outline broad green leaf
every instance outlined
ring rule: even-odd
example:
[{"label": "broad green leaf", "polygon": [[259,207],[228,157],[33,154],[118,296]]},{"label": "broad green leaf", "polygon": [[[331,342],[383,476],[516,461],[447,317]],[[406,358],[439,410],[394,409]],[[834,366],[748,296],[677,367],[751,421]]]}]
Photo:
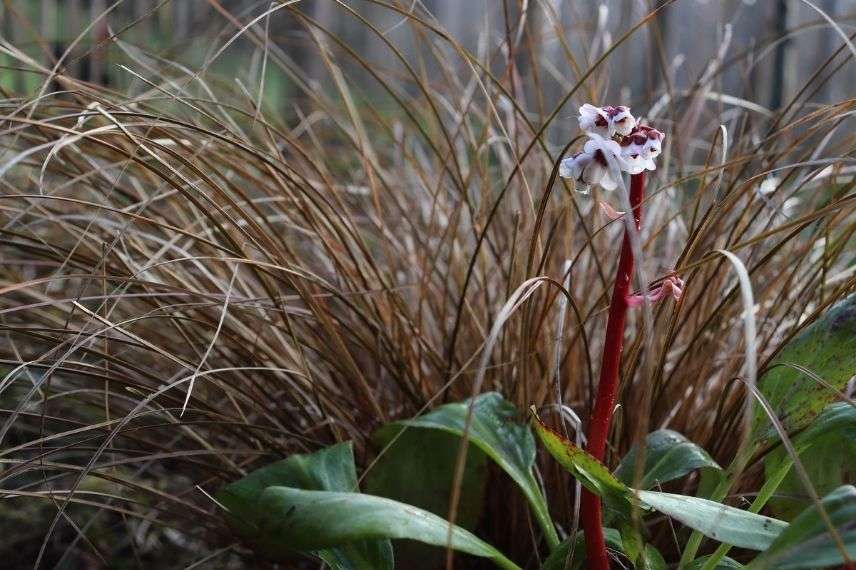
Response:
[{"label": "broad green leaf", "polygon": [[[810,427],[793,438],[792,443],[817,493],[823,495],[830,492],[846,482],[856,479],[856,409],[848,403],[841,402],[828,406],[812,423]],[[790,520],[812,504],[801,480],[794,469],[790,469],[778,488],[778,495],[769,502],[776,515]],[[765,457],[765,472],[768,478],[773,477],[785,464],[792,465],[793,461],[786,449],[780,446]]]},{"label": "broad green leaf", "polygon": [[[805,428],[836,396],[834,392],[799,370],[783,364],[795,364],[809,370],[837,390],[842,390],[856,370],[856,351],[853,347],[856,339],[856,293],[832,307],[825,315],[809,326],[779,352],[762,378],[758,386],[789,433]],[[756,439],[763,440],[778,437],[764,411],[758,405],[753,425],[753,434]]]},{"label": "broad green leaf", "polygon": [[846,438],[856,439],[856,408],[846,402],[837,402],[826,407],[823,411],[811,424],[806,430],[796,435],[792,441],[794,445],[798,449],[810,447],[816,438],[831,433],[837,433]]},{"label": "broad green leaf", "polygon": [[[800,454],[800,459],[815,492],[821,496],[831,492],[847,481],[856,480],[856,439],[848,439],[839,434],[829,433],[817,439],[812,446]],[[769,504],[775,514],[787,520],[791,520],[803,510],[813,503],[797,471],[792,467],[781,483]],[[787,451],[779,447],[773,454],[780,456],[787,455]]]},{"label": "broad green leaf", "polygon": [[[825,489],[827,476],[825,471],[818,472],[816,465],[828,470],[831,462],[839,461],[843,464],[856,455],[841,454],[841,446],[847,447],[856,437],[856,410],[848,404],[839,403],[826,407],[808,428],[791,439],[796,455],[801,456],[802,464],[812,479],[815,490]],[[780,448],[765,456],[765,469],[766,481],[758,492],[747,510],[757,513],[771,501],[774,515],[781,517],[788,514],[795,504],[792,498],[786,498],[791,489],[795,498],[806,491],[802,483],[791,471],[795,459],[784,449]],[[816,446],[828,437],[832,439],[839,438],[841,444],[837,449],[832,449],[832,457],[813,457],[813,453],[822,453],[826,451]],[[711,557],[716,560],[727,553],[730,547],[722,543]],[[782,497],[774,499],[774,494],[781,488],[788,477]],[[790,520],[796,514],[784,517]],[[832,488],[841,484],[840,479]],[[834,477],[835,470],[830,470]]]},{"label": "broad green leaf", "polygon": [[666,570],[667,566],[666,562],[661,553],[651,544],[646,544],[643,553],[642,564],[638,566],[641,570]]},{"label": "broad green leaf", "polygon": [[[261,533],[275,547],[284,550],[311,551],[328,548],[363,540],[387,538],[414,540],[445,548],[448,540],[449,522],[427,511],[388,499],[364,494],[321,491],[307,491],[286,487],[267,487],[258,502],[265,515],[261,522]],[[476,556],[488,558],[502,568],[519,569],[516,565],[491,546],[466,530],[452,525],[451,548]]]},{"label": "broad green leaf", "polygon": [[[474,413],[469,433],[469,440],[502,468],[517,484],[529,502],[535,517],[542,529],[551,548],[559,544],[558,536],[551,520],[548,507],[532,471],[535,459],[535,442],[528,425],[516,421],[518,415],[516,408],[497,393],[493,392],[480,395],[473,399]],[[444,405],[423,416],[396,422],[392,425],[441,430],[461,437],[464,431],[470,399],[462,402]]]},{"label": "broad green leaf", "polygon": [[607,501],[621,513],[629,513],[629,497],[630,491],[626,486],[613,476],[605,466],[595,458],[543,423],[538,416],[533,406],[531,410],[537,435],[549,453],[587,489]]},{"label": "broad green leaf", "polygon": [[777,538],[766,551],[746,567],[753,570],[777,569],[782,570],[828,567],[842,564],[844,558],[840,547],[843,547],[851,561],[856,560],[856,487],[848,485],[840,487],[822,499],[822,505],[838,535],[840,542],[836,541],[816,506],[812,506],[801,513]]},{"label": "broad green leaf", "polygon": [[635,566],[641,557],[645,547],[644,539],[638,526],[632,523],[630,519],[622,516],[617,522],[618,528],[621,538],[624,553],[630,562]]},{"label": "broad green leaf", "polygon": [[[541,566],[541,570],[565,570],[565,564],[570,554],[571,545],[574,544],[573,569],[581,568],[585,562],[586,556],[583,532],[578,532],[573,542],[570,538],[563,541],[556,550],[554,550]],[[666,565],[661,553],[648,543],[644,549],[642,558],[636,567],[640,570],[666,570]],[[611,528],[604,528],[604,536],[606,544],[613,554],[625,552],[625,548],[618,530]]]},{"label": "broad green leaf", "polygon": [[[711,469],[720,474],[722,468],[700,447],[690,441],[681,434],[671,430],[661,429],[648,434],[645,441],[645,462],[638,488],[648,489],[657,484],[661,484],[684,476],[696,469]],[[615,473],[619,480],[628,485],[633,483],[637,450],[635,446],[621,461]]]},{"label": "broad green leaf", "polygon": [[[310,454],[292,456],[257,470],[222,489],[217,495],[217,500],[228,509],[227,519],[236,534],[250,543],[260,553],[275,560],[293,558],[294,552],[283,553],[281,548],[271,542],[260,530],[266,514],[260,505],[260,499],[267,488],[274,486],[286,486],[309,490],[354,491],[358,487],[351,443],[346,442],[331,446]],[[350,569],[393,569],[393,554],[389,540],[373,540],[344,545],[325,551],[314,553],[334,568],[345,570]]]},{"label": "broad green leaf", "polygon": [[649,491],[638,491],[639,498],[650,507],[719,542],[754,550],[763,550],[771,544],[787,524],[779,520],[752,513],[705,499],[668,493]]},{"label": "broad green leaf", "polygon": [[[728,557],[722,557],[713,568],[713,570],[728,570],[736,568],[741,568],[745,567],[741,564]],[[710,557],[711,556],[705,556],[692,561],[686,566],[684,570],[702,570]]]},{"label": "broad green leaf", "polygon": [[[366,493],[391,499],[423,509],[445,518],[449,510],[449,500],[452,493],[454,473],[460,441],[459,437],[440,430],[409,428],[394,425],[383,427],[374,434],[373,441],[385,451],[364,478]],[[487,477],[487,455],[474,445],[468,453],[462,482],[456,524],[471,531],[478,522],[484,506]],[[395,556],[398,567],[416,570],[442,568],[445,554],[442,550],[412,541],[395,543]]]}]

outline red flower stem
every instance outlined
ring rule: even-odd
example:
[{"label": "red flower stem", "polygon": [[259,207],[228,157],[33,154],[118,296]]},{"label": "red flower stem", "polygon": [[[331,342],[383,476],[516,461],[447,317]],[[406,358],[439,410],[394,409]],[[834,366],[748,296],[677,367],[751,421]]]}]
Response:
[{"label": "red flower stem", "polygon": [[[626,299],[630,292],[634,261],[629,232],[625,229],[619,262],[608,317],[598,389],[588,428],[587,439],[587,451],[598,460],[603,461],[609,429],[618,387],[623,340],[627,309]],[[583,489],[581,509],[582,525],[585,533],[587,568],[594,570],[609,570],[609,564],[602,526],[602,505],[599,497]],[[631,176],[630,201],[637,231],[641,228],[642,202],[644,194],[645,172]]]}]

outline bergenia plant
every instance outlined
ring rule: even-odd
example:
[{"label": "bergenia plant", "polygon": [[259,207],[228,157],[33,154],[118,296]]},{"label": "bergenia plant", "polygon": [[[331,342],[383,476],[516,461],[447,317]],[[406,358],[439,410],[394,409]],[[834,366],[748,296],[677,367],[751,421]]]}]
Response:
[{"label": "bergenia plant", "polygon": [[[637,232],[641,230],[641,223],[646,171],[656,169],[655,159],[662,151],[664,133],[650,126],[641,125],[626,106],[614,106],[596,107],[586,103],[580,108],[579,126],[589,137],[581,152],[560,162],[560,176],[575,179],[578,189],[586,193],[591,186],[599,185],[605,190],[615,190],[621,183],[619,177],[625,172],[631,176],[629,200]],[[632,295],[630,289],[634,260],[631,237],[626,228],[621,249],[606,329],[599,384],[588,427],[587,450],[596,460],[603,461],[610,422],[614,407],[618,386],[625,320],[628,308],[640,306],[646,302],[653,303],[669,297],[679,300],[685,284],[676,276],[670,276],[646,292]],[[588,491],[583,491],[581,519],[585,534],[587,558],[590,569],[605,570],[609,568],[608,556],[602,526],[602,505],[599,497]],[[608,204],[602,204],[603,211],[612,219],[623,215]]]}]

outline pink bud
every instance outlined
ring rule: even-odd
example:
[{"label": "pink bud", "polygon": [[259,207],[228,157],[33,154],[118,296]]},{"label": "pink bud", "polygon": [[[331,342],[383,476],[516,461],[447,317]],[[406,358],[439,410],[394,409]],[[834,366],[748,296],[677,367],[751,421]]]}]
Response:
[{"label": "pink bud", "polygon": [[600,200],[599,205],[602,212],[607,218],[613,221],[619,219],[624,216],[625,212],[617,211],[608,203]]},{"label": "pink bud", "polygon": [[677,301],[681,299],[685,285],[684,281],[675,275],[670,275],[654,286],[645,294],[636,294],[627,296],[626,299],[627,306],[632,308],[642,306],[647,298],[648,303],[653,304],[671,296]]}]

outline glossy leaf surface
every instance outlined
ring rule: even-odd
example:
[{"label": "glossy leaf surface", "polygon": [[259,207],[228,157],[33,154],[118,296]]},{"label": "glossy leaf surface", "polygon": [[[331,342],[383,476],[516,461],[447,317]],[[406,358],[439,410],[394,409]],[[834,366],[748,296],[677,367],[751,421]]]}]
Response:
[{"label": "glossy leaf surface", "polygon": [[[792,433],[807,426],[827,405],[836,399],[836,393],[793,365],[805,368],[836,390],[842,391],[856,369],[856,351],[853,346],[856,341],[856,293],[832,307],[829,311],[787,344],[776,356],[759,383],[759,387],[788,432]],[[753,426],[754,438],[761,440],[778,437],[764,411],[758,405]]]},{"label": "glossy leaf surface", "polygon": [[848,485],[837,489],[822,499],[821,503],[825,512],[837,534],[837,540],[830,531],[829,526],[815,505],[802,512],[777,538],[766,551],[747,567],[753,570],[779,569],[784,570],[826,567],[840,565],[844,560],[844,550],[850,561],[856,561],[856,487]]},{"label": "glossy leaf surface", "polygon": [[[414,540],[440,547],[447,546],[449,522],[424,510],[388,499],[364,494],[321,491],[307,491],[285,487],[268,487],[259,499],[259,507],[265,513],[261,523],[261,533],[269,543],[268,547],[302,551],[312,551],[369,539],[389,538]],[[476,556],[489,558],[502,568],[514,569],[519,568],[494,548],[471,533],[454,525],[451,534],[451,548]]]},{"label": "glossy leaf surface", "polygon": [[[828,493],[845,483],[856,479],[856,408],[843,401],[826,407],[808,428],[794,437],[792,443],[816,492],[821,495]],[[811,501],[800,478],[792,467],[778,488],[777,495],[770,501],[770,505],[776,515],[788,520],[792,519],[810,505]],[[765,457],[765,472],[769,479],[785,464],[794,464],[785,447],[779,446]]]},{"label": "glossy leaf surface", "polygon": [[[404,428],[394,425],[381,428],[373,438],[379,448],[384,450],[364,479],[366,493],[391,499],[426,510],[444,518],[448,514],[460,437],[435,429]],[[478,522],[484,509],[487,478],[487,455],[473,445],[467,455],[467,460],[461,485],[456,524],[471,531]],[[395,556],[398,567],[417,570],[438,568],[444,565],[445,554],[442,550],[414,542],[408,541],[395,544]]]},{"label": "glossy leaf surface", "polygon": [[474,399],[442,406],[427,414],[410,419],[396,422],[391,425],[440,430],[459,436],[463,435],[470,402],[474,406],[472,423],[469,432],[469,441],[499,465],[517,484],[529,502],[536,520],[544,531],[551,546],[557,545],[559,541],[549,513],[549,509],[532,471],[535,459],[535,440],[527,424],[519,422],[517,409],[496,392],[480,394]]},{"label": "glossy leaf surface", "polygon": [[[641,479],[637,487],[643,489],[648,489],[657,484],[661,484],[684,476],[697,469],[710,469],[721,473],[721,468],[703,449],[675,431],[663,429],[649,433],[645,440],[644,466]],[[637,451],[634,447],[621,461],[615,473],[616,477],[625,484],[632,485],[633,483]]]},{"label": "glossy leaf surface", "polygon": [[[227,518],[230,525],[239,536],[249,542],[258,552],[274,560],[287,560],[295,556],[295,552],[285,551],[279,546],[271,542],[261,529],[268,514],[263,512],[260,501],[266,489],[273,486],[287,486],[308,490],[353,491],[358,487],[351,443],[346,442],[331,446],[310,454],[293,455],[285,459],[264,467],[225,487],[217,494],[217,498],[228,510]],[[370,540],[357,542],[314,553],[333,567],[341,570],[374,568],[381,569],[393,569],[393,552],[389,540]]]},{"label": "glossy leaf surface", "polygon": [[784,522],[701,498],[653,491],[639,491],[639,498],[647,505],[716,541],[753,550],[765,550],[788,525]]}]

